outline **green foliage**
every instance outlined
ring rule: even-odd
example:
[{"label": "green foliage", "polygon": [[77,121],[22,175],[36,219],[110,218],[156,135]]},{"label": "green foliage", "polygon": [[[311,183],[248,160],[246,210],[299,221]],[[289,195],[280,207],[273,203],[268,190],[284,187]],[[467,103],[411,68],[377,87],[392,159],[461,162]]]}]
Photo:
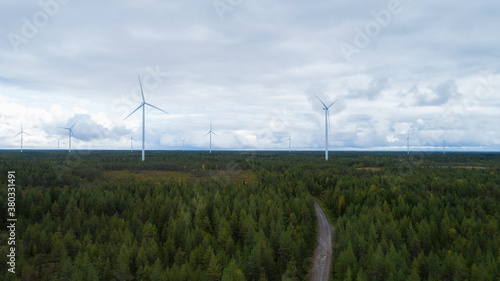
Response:
[{"label": "green foliage", "polygon": [[[6,272],[5,260],[6,246],[1,244],[0,280],[306,280],[310,270],[313,251],[316,243],[316,220],[311,195],[321,200],[335,227],[334,254],[332,280],[500,280],[500,262],[500,155],[492,153],[468,153],[426,154],[408,156],[397,153],[373,153],[335,152],[327,163],[319,152],[290,153],[266,152],[253,153],[221,152],[209,154],[202,152],[150,152],[144,164],[137,153],[119,152],[48,152],[28,151],[24,153],[0,151],[0,181],[5,183],[8,170],[16,170],[17,249],[16,276]],[[0,191],[0,217],[6,218],[6,188]],[[0,224],[0,237],[6,238],[6,223],[4,219]]]},{"label": "green foliage", "polygon": [[242,271],[238,266],[235,259],[231,259],[231,260],[227,266],[224,270],[222,276],[222,281],[244,281],[246,280],[244,275]]},{"label": "green foliage", "polygon": [[[134,154],[119,152],[94,152],[85,154],[71,153],[28,152],[20,158],[0,152],[1,171],[16,170],[18,191],[17,202],[19,225],[23,227],[17,231],[19,246],[18,277],[31,280],[279,280],[283,275],[299,281],[307,275],[315,243],[315,222],[313,204],[305,186],[298,186],[297,180],[290,178],[285,184],[277,173],[262,171],[251,154],[225,153],[208,155],[200,153],[150,153],[147,162],[141,163]],[[0,279],[8,278],[5,270],[0,273]]]},{"label": "green foliage", "polygon": [[[444,155],[430,154],[417,160],[411,158],[407,160],[388,153],[379,157],[379,162],[386,163],[383,169],[361,169],[356,166],[352,169],[343,169],[342,165],[349,159],[337,159],[336,171],[332,171],[333,177],[316,172],[315,183],[323,188],[320,197],[334,216],[336,235],[333,272],[334,280],[406,280],[497,280],[499,276],[498,265],[492,266],[500,255],[500,233],[498,227],[500,220],[500,201],[490,201],[500,196],[500,176],[498,172],[499,154],[456,154]],[[311,193],[318,188],[310,188]]]}]

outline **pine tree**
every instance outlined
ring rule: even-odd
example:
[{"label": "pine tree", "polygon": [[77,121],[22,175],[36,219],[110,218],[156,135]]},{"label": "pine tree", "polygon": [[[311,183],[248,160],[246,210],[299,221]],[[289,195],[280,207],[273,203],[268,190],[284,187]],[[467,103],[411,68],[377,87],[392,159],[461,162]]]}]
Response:
[{"label": "pine tree", "polygon": [[116,259],[115,264],[113,268],[113,275],[119,280],[133,280],[133,275],[131,274],[130,265],[130,252],[128,248],[125,244],[123,244]]},{"label": "pine tree", "polygon": [[70,257],[68,256],[66,256],[61,259],[61,262],[58,269],[58,280],[71,280],[71,278],[73,274],[74,269],[73,268],[73,263]]},{"label": "pine tree", "polygon": [[249,280],[258,280],[263,269],[261,263],[261,251],[257,248],[253,248],[251,252],[251,254],[247,263],[246,273],[245,275],[248,279]]},{"label": "pine tree", "polygon": [[384,271],[384,255],[380,243],[372,256],[371,261],[369,267],[369,273],[372,280],[377,280],[381,281],[384,280],[385,276]]},{"label": "pine tree", "polygon": [[245,277],[243,273],[238,267],[234,258],[233,258],[224,270],[222,276],[222,281],[246,281]]},{"label": "pine tree", "polygon": [[213,253],[211,259],[210,257],[210,262],[207,270],[208,274],[209,277],[211,281],[216,281],[220,279],[221,274],[221,270],[220,265],[219,265],[215,255]]},{"label": "pine tree", "polygon": [[72,275],[71,280],[80,281],[87,281],[85,280],[94,281],[98,281],[99,279],[98,272],[96,268],[92,262],[90,260],[87,253],[82,254],[81,251],[76,257],[74,263],[74,270]]},{"label": "pine tree", "polygon": [[340,253],[337,259],[334,264],[334,267],[336,275],[338,280],[343,280],[348,268],[352,270],[356,268],[357,262],[356,258],[354,254],[351,242],[349,241],[346,249]]},{"label": "pine tree", "polygon": [[417,269],[412,267],[410,270],[410,272],[408,277],[408,281],[419,281],[421,280]]},{"label": "pine tree", "polygon": [[280,271],[284,271],[286,268],[286,266],[291,257],[291,246],[293,242],[289,231],[287,230],[281,234],[279,242],[278,257],[278,261],[280,269]]},{"label": "pine tree", "polygon": [[159,258],[155,260],[155,262],[151,269],[150,280],[153,281],[160,281],[165,280],[164,276],[163,275],[163,267],[161,262]]}]

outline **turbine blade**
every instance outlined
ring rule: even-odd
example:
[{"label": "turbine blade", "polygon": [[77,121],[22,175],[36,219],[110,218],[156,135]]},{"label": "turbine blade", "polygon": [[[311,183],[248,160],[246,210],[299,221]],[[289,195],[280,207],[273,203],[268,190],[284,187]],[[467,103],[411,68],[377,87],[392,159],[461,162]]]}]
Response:
[{"label": "turbine blade", "polygon": [[315,96],[325,107],[326,108],[327,108],[326,104],[316,95]]},{"label": "turbine blade", "polygon": [[57,127],[60,128],[68,130],[71,128],[61,127]]},{"label": "turbine blade", "polygon": [[208,133],[203,136],[205,136],[211,133],[211,131],[208,132]]},{"label": "turbine blade", "polygon": [[216,136],[218,136],[215,132],[211,132]]},{"label": "turbine blade", "polygon": [[134,113],[144,105],[142,103],[141,105],[126,117],[125,116],[124,121],[126,119]]},{"label": "turbine blade", "polygon": [[21,134],[21,132],[17,134],[14,136],[15,137]]},{"label": "turbine blade", "polygon": [[327,108],[329,108],[337,102],[339,100],[335,100],[334,102],[330,104]]},{"label": "turbine blade", "polygon": [[75,126],[78,121],[77,121],[68,129],[71,129]]},{"label": "turbine blade", "polygon": [[167,114],[169,114],[169,113],[151,104],[147,103],[145,103],[145,104],[157,109]]},{"label": "turbine blade", "polygon": [[145,102],[145,98],[143,92],[142,84],[139,74],[138,76],[140,85],[142,98],[143,100],[143,102]]}]

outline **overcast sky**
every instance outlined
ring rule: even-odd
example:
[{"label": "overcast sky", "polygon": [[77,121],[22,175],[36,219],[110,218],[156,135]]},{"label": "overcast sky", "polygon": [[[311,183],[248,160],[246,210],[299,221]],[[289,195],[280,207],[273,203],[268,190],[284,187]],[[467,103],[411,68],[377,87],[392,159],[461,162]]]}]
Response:
[{"label": "overcast sky", "polygon": [[138,75],[142,80],[146,101],[170,113],[166,114],[151,107],[146,108],[146,149],[181,149],[183,138],[187,149],[207,149],[209,140],[207,133],[211,122],[214,130],[213,145],[215,149],[288,149],[288,140],[291,135],[293,149],[324,149],[325,114],[315,94],[327,104],[339,99],[330,109],[329,144],[331,150],[405,150],[408,133],[413,149],[441,150],[444,140],[449,150],[500,151],[500,38],[500,1],[360,0],[277,1],[245,0],[131,0],[89,1],[63,0],[19,1],[7,0],[0,3],[0,149],[19,149],[21,125],[28,135],[24,135],[24,147],[30,149],[57,149],[57,137],[61,138],[61,148],[68,148],[68,132],[57,127],[69,127],[76,122],[72,147],[78,149],[129,149],[132,134],[134,148],[139,148],[143,113],[138,111],[124,121],[124,118],[141,104]]}]

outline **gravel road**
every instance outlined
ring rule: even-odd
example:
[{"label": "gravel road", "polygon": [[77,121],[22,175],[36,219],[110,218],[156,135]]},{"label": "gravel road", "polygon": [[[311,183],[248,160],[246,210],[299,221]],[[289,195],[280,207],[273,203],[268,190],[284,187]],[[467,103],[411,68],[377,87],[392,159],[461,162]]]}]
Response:
[{"label": "gravel road", "polygon": [[314,259],[313,266],[311,274],[310,281],[326,281],[330,280],[330,269],[332,264],[333,250],[333,238],[334,228],[328,221],[324,213],[318,203],[314,201],[318,224],[318,240],[316,248],[314,254]]}]

